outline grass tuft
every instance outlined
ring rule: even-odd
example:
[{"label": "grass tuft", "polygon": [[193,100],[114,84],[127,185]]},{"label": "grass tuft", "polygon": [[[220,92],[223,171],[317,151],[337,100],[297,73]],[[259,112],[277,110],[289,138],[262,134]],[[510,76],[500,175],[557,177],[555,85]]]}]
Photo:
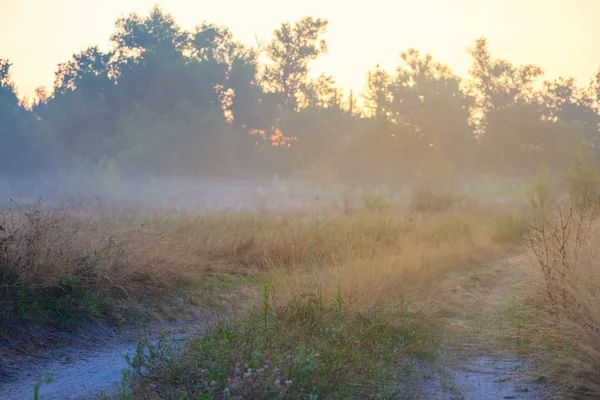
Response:
[{"label": "grass tuft", "polygon": [[364,312],[350,312],[342,307],[341,297],[329,304],[322,296],[311,294],[297,298],[281,307],[264,306],[239,319],[224,321],[206,333],[191,340],[183,353],[160,361],[141,362],[147,367],[147,373],[139,375],[132,392],[135,398],[242,398],[265,399],[298,398],[369,398],[390,396],[399,390],[399,384],[411,372],[405,366],[408,359],[433,359],[436,355],[435,342],[437,329],[431,324],[409,314],[372,309]]}]

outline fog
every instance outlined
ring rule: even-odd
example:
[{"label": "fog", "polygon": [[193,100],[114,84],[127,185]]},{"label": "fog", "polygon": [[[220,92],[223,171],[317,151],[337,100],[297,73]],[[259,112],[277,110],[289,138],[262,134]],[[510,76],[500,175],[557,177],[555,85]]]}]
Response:
[{"label": "fog", "polygon": [[62,182],[53,178],[34,177],[13,182],[13,186],[3,192],[0,202],[4,208],[15,206],[27,206],[39,201],[42,206],[54,207],[68,204],[85,206],[91,209],[103,210],[108,213],[112,210],[153,210],[189,212],[224,211],[264,211],[288,209],[329,207],[339,205],[343,200],[343,189],[340,185],[327,187],[319,187],[306,182],[283,181],[277,178],[269,180],[205,180],[189,178],[123,178],[110,183],[100,184],[96,181],[88,182],[80,185]]},{"label": "fog", "polygon": [[11,79],[11,60],[0,60],[0,199],[27,203],[42,197],[47,204],[69,201],[127,206],[178,209],[259,209],[307,205],[321,207],[343,201],[344,196],[384,187],[390,197],[399,201],[410,191],[450,193],[495,191],[499,186],[517,188],[541,173],[559,174],[571,168],[578,156],[594,163],[598,162],[600,74],[593,76],[587,87],[567,78],[548,80],[537,65],[517,65],[495,56],[486,38],[475,38],[469,51],[473,63],[468,76],[458,76],[430,55],[415,49],[395,49],[390,43],[390,51],[401,51],[396,71],[386,71],[375,65],[367,74],[364,93],[351,93],[337,86],[333,76],[313,76],[310,65],[325,53],[328,21],[314,17],[282,23],[269,42],[258,48],[239,43],[228,28],[204,22],[191,31],[185,31],[157,5],[145,15],[132,14],[116,20],[110,50],[103,51],[93,43],[58,66],[53,89],[39,88],[35,99],[21,99]]}]

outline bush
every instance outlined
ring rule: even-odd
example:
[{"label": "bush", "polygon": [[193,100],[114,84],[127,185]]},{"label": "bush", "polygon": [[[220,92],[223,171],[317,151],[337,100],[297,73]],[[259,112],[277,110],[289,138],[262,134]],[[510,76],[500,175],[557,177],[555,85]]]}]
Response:
[{"label": "bush", "polygon": [[392,204],[391,200],[388,198],[390,197],[385,186],[378,186],[375,190],[371,192],[367,191],[363,192],[362,197],[364,207],[369,211],[379,213],[383,213],[387,211],[391,208]]},{"label": "bush", "polygon": [[574,203],[568,207],[562,207],[548,223],[539,224],[528,238],[529,254],[534,267],[533,274],[534,280],[527,287],[530,293],[532,311],[538,318],[533,327],[534,336],[542,349],[549,352],[548,360],[556,370],[555,372],[569,388],[576,387],[595,398],[600,394],[600,305],[600,249],[598,245],[600,238],[600,221],[597,215],[590,210],[580,211]]},{"label": "bush", "polygon": [[428,156],[421,162],[416,175],[416,182],[413,186],[412,191],[411,208],[416,211],[430,212],[431,211],[442,211],[450,208],[457,203],[458,199],[457,190],[452,164],[444,158],[438,141],[433,146]]},{"label": "bush", "polygon": [[540,213],[542,213],[545,211],[549,201],[550,195],[547,179],[547,165],[543,164],[540,168],[535,184],[529,186],[527,193],[530,203],[533,209],[536,216]]},{"label": "bush", "polygon": [[84,315],[101,315],[107,312],[111,301],[109,293],[105,291],[107,282],[101,272],[101,268],[109,259],[114,258],[109,263],[117,261],[115,249],[105,248],[95,250],[82,244],[78,235],[85,229],[83,221],[74,219],[62,211],[45,211],[38,205],[28,211],[14,214],[10,212],[0,212],[0,272],[2,291],[0,291],[0,319],[6,323],[16,317],[43,323],[55,323],[62,327],[80,321]]},{"label": "bush", "polygon": [[565,179],[567,182],[576,207],[581,211],[585,210],[591,207],[596,207],[600,202],[600,197],[598,193],[598,189],[599,183],[595,166],[592,162],[586,160],[584,150],[580,149],[576,156],[574,164],[571,169],[567,172]]}]

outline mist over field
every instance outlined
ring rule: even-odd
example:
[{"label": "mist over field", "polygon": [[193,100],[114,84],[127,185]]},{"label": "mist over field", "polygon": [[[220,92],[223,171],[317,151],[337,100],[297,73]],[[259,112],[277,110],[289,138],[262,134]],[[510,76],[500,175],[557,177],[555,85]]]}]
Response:
[{"label": "mist over field", "polygon": [[[11,60],[0,58],[0,398],[33,398],[218,399],[457,398],[497,399],[596,398],[600,392],[600,257],[597,244],[600,237],[600,69],[584,84],[568,77],[549,79],[537,65],[518,65],[496,56],[486,37],[474,38],[468,50],[472,65],[467,76],[459,76],[432,55],[413,48],[396,49],[390,37],[390,52],[400,51],[396,70],[386,70],[375,64],[366,74],[364,94],[338,87],[333,76],[315,74],[311,66],[327,51],[328,20],[310,16],[282,23],[268,40],[252,46],[238,41],[229,28],[204,21],[187,31],[157,5],[146,13],[125,15],[116,20],[107,50],[93,43],[57,66],[53,88],[39,88],[34,99],[22,98],[11,77]],[[175,329],[183,343],[167,343],[164,334]]]},{"label": "mist over field", "polygon": [[432,56],[415,49],[394,49],[390,43],[390,52],[400,51],[396,70],[384,70],[376,65],[367,74],[363,94],[337,87],[333,76],[311,74],[311,64],[327,51],[328,20],[310,17],[283,23],[270,40],[253,47],[237,41],[228,28],[203,21],[193,30],[183,31],[174,19],[157,6],[144,15],[133,14],[117,19],[108,52],[93,44],[57,66],[53,88],[40,87],[32,99],[18,98],[18,88],[11,82],[11,61],[3,58],[0,70],[1,93],[0,104],[0,196],[74,194],[80,184],[82,194],[108,190],[118,181],[125,180],[133,187],[143,182],[188,181],[266,184],[274,179],[299,181],[321,186],[366,187],[388,186],[449,185],[451,180],[463,183],[534,177],[544,165],[550,173],[567,171],[578,152],[597,162],[599,76],[592,74],[588,85],[567,77],[548,80],[539,66],[517,65],[493,55],[493,43],[475,37],[468,51],[473,63],[468,76],[459,76]]}]

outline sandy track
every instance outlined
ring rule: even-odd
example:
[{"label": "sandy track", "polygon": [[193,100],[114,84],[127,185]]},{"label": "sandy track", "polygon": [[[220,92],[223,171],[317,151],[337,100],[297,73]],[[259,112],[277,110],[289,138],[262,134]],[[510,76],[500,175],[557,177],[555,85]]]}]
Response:
[{"label": "sandy track", "polygon": [[90,398],[102,393],[115,395],[122,377],[122,371],[129,368],[124,354],[134,355],[139,338],[146,337],[155,343],[161,335],[166,335],[168,340],[180,341],[196,332],[203,330],[206,325],[204,319],[189,321],[172,324],[162,324],[142,329],[131,329],[110,334],[103,333],[102,337],[91,340],[81,340],[75,345],[61,347],[41,352],[35,358],[28,358],[12,363],[6,368],[8,373],[0,379],[0,400],[17,400],[32,399],[34,394],[34,386],[40,377],[52,376],[52,382],[42,384],[39,390],[39,400],[61,400]]}]

